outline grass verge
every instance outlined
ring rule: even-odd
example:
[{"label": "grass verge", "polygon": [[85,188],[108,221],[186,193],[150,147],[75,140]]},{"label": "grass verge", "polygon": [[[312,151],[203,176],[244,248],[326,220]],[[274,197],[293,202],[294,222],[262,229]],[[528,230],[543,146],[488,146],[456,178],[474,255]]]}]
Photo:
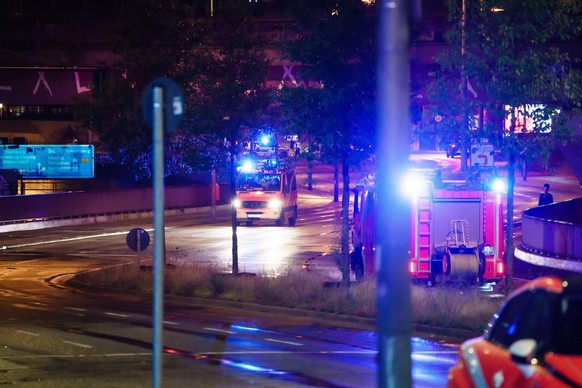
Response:
[{"label": "grass verge", "polygon": [[[374,280],[367,280],[352,284],[350,288],[332,287],[323,287],[321,277],[316,274],[300,271],[288,271],[276,276],[265,274],[233,276],[226,273],[225,269],[198,265],[168,266],[164,273],[164,286],[166,294],[241,302],[300,309],[369,318],[376,318],[376,284]],[[467,288],[429,287],[413,285],[411,295],[413,323],[417,324],[450,329],[463,329],[481,333],[501,304],[503,300],[488,298],[476,289]],[[153,279],[151,266],[135,262],[79,273],[74,280],[98,287],[110,289],[120,289],[147,293],[152,291]]]}]

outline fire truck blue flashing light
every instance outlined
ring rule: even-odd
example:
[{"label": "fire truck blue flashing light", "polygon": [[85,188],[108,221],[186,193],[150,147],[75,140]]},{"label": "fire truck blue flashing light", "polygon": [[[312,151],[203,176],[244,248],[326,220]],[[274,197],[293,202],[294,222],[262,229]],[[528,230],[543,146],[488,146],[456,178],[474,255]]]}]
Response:
[{"label": "fire truck blue flashing light", "polygon": [[417,197],[427,190],[429,185],[429,181],[423,176],[419,174],[413,172],[409,172],[403,176],[400,185],[400,191],[403,196],[409,198],[411,195],[413,198]]},{"label": "fire truck blue flashing light", "polygon": [[507,190],[506,184],[503,180],[499,179],[495,179],[492,183],[491,186],[492,190],[497,193],[505,193]]},{"label": "fire truck blue flashing light", "polygon": [[271,136],[269,135],[263,135],[260,140],[260,141],[263,146],[267,146],[270,145],[271,141]]},{"label": "fire truck blue flashing light", "polygon": [[250,172],[256,169],[255,164],[252,160],[247,159],[242,162],[241,170],[244,172]]}]

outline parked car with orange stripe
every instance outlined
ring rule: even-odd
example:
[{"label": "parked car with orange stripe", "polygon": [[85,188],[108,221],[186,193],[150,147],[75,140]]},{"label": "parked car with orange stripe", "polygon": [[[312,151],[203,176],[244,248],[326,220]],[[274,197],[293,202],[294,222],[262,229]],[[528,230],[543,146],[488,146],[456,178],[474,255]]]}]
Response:
[{"label": "parked car with orange stripe", "polygon": [[466,341],[460,348],[458,363],[449,371],[448,387],[582,387],[582,279],[572,280],[565,280],[555,277],[543,277],[529,282],[513,293],[494,317],[483,336]]}]

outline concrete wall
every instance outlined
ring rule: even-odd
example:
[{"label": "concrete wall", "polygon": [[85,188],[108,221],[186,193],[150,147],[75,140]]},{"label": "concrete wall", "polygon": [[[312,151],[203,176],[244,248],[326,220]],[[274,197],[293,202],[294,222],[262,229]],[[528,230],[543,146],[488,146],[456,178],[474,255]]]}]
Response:
[{"label": "concrete wall", "polygon": [[529,209],[523,212],[522,219],[522,244],[525,249],[541,254],[556,256],[573,259],[582,260],[582,197],[571,200]]},{"label": "concrete wall", "polygon": [[[153,197],[152,188],[63,193],[0,197],[0,223],[83,217],[88,217],[98,215],[144,212],[153,211]],[[190,208],[211,206],[211,193],[209,185],[198,185],[196,186],[165,187],[165,209]],[[220,185],[220,199],[217,204],[228,204],[230,195],[230,189],[228,184]]]}]

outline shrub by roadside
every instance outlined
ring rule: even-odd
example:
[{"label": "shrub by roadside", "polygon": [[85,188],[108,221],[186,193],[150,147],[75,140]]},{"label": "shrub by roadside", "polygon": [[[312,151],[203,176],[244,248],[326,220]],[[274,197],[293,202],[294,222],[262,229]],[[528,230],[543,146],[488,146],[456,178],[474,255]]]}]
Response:
[{"label": "shrub by roadside", "polygon": [[[169,266],[164,272],[165,293],[189,297],[210,298],[221,300],[292,308],[369,318],[376,318],[376,285],[374,280],[366,280],[353,284],[348,288],[335,287],[323,288],[321,277],[316,274],[302,271],[287,271],[276,276],[265,274],[232,276],[221,268],[198,265]],[[463,329],[481,333],[493,315],[501,305],[502,300],[489,298],[475,289],[467,288],[429,287],[413,285],[411,294],[413,323],[417,324],[450,329]],[[76,274],[75,280],[98,287],[143,292],[152,292],[153,279],[151,266],[134,262]]]}]

